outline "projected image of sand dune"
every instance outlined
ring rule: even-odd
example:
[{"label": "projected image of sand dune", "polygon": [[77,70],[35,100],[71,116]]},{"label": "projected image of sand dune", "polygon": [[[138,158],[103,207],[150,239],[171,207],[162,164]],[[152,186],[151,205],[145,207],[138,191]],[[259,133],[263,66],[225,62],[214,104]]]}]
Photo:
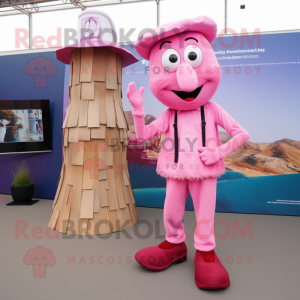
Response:
[{"label": "projected image of sand dune", "polygon": [[[225,158],[225,165],[227,170],[237,171],[248,177],[272,175],[276,175],[300,173],[300,142],[290,139],[283,139],[270,143],[253,143],[248,141],[240,148],[235,151]],[[221,133],[221,140],[224,142],[231,137],[225,133]]]}]

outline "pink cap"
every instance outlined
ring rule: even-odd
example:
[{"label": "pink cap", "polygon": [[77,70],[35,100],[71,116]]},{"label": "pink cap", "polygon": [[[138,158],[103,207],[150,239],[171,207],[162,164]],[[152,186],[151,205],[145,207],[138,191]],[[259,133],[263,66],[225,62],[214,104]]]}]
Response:
[{"label": "pink cap", "polygon": [[118,53],[122,56],[122,66],[123,68],[134,63],[138,61],[138,58],[128,51],[122,47],[117,44],[117,37],[116,30],[114,24],[112,20],[105,12],[94,9],[87,9],[80,13],[78,18],[77,39],[78,43],[56,50],[56,56],[58,60],[66,64],[70,64],[70,59],[72,51],[77,48],[98,47],[104,47],[110,50],[114,51]]},{"label": "pink cap", "polygon": [[165,38],[184,32],[191,31],[198,32],[204,35],[208,42],[211,43],[216,36],[217,30],[217,26],[215,22],[210,18],[206,16],[201,16],[189,19],[185,19],[170,23],[162,25],[141,35],[135,43],[135,48],[139,55],[145,59],[149,60],[150,56],[150,52],[153,46],[159,41]]},{"label": "pink cap", "polygon": [[81,42],[74,45],[69,46],[61,48],[57,50],[56,51],[56,58],[60,61],[66,64],[70,64],[70,59],[72,51],[77,48],[96,47],[104,47],[110,50],[114,51],[118,53],[122,56],[122,68],[126,67],[130,65],[139,61],[139,59],[130,52],[124,48],[117,44],[112,42],[100,41],[96,39],[90,39],[92,40],[85,41],[81,41]]}]

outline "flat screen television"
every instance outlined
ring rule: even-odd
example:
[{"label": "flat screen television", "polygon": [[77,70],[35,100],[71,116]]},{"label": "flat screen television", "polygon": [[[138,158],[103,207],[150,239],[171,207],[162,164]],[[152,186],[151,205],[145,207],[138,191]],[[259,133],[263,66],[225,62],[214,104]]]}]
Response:
[{"label": "flat screen television", "polygon": [[30,153],[37,152],[52,152],[52,137],[51,130],[50,107],[49,100],[0,100],[0,154],[7,154],[22,153],[26,152]]}]

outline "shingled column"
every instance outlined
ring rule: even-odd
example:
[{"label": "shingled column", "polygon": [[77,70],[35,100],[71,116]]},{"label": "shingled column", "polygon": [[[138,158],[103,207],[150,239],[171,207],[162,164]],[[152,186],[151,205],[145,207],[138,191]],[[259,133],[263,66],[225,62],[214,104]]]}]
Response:
[{"label": "shingled column", "polygon": [[127,138],[127,125],[122,106],[122,58],[119,54],[104,47],[94,48],[73,49],[70,66],[70,105],[63,126],[64,130],[63,139],[64,159],[53,207],[48,226],[60,232],[79,235],[86,235],[103,234],[123,230],[135,224],[138,220],[131,183],[129,177],[126,158]]}]

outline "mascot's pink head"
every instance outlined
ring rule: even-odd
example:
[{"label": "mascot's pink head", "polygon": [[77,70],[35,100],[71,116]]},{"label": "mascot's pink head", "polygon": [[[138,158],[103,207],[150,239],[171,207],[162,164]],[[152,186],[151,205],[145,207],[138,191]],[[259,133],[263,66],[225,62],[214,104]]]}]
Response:
[{"label": "mascot's pink head", "polygon": [[192,19],[183,20],[158,27],[152,32],[148,32],[139,38],[135,45],[137,52],[144,58],[150,60],[150,87],[155,97],[165,105],[170,108],[178,110],[189,110],[198,108],[206,103],[211,99],[219,84],[221,76],[221,69],[210,44],[216,35],[217,28],[215,22],[209,18],[203,16]]}]

